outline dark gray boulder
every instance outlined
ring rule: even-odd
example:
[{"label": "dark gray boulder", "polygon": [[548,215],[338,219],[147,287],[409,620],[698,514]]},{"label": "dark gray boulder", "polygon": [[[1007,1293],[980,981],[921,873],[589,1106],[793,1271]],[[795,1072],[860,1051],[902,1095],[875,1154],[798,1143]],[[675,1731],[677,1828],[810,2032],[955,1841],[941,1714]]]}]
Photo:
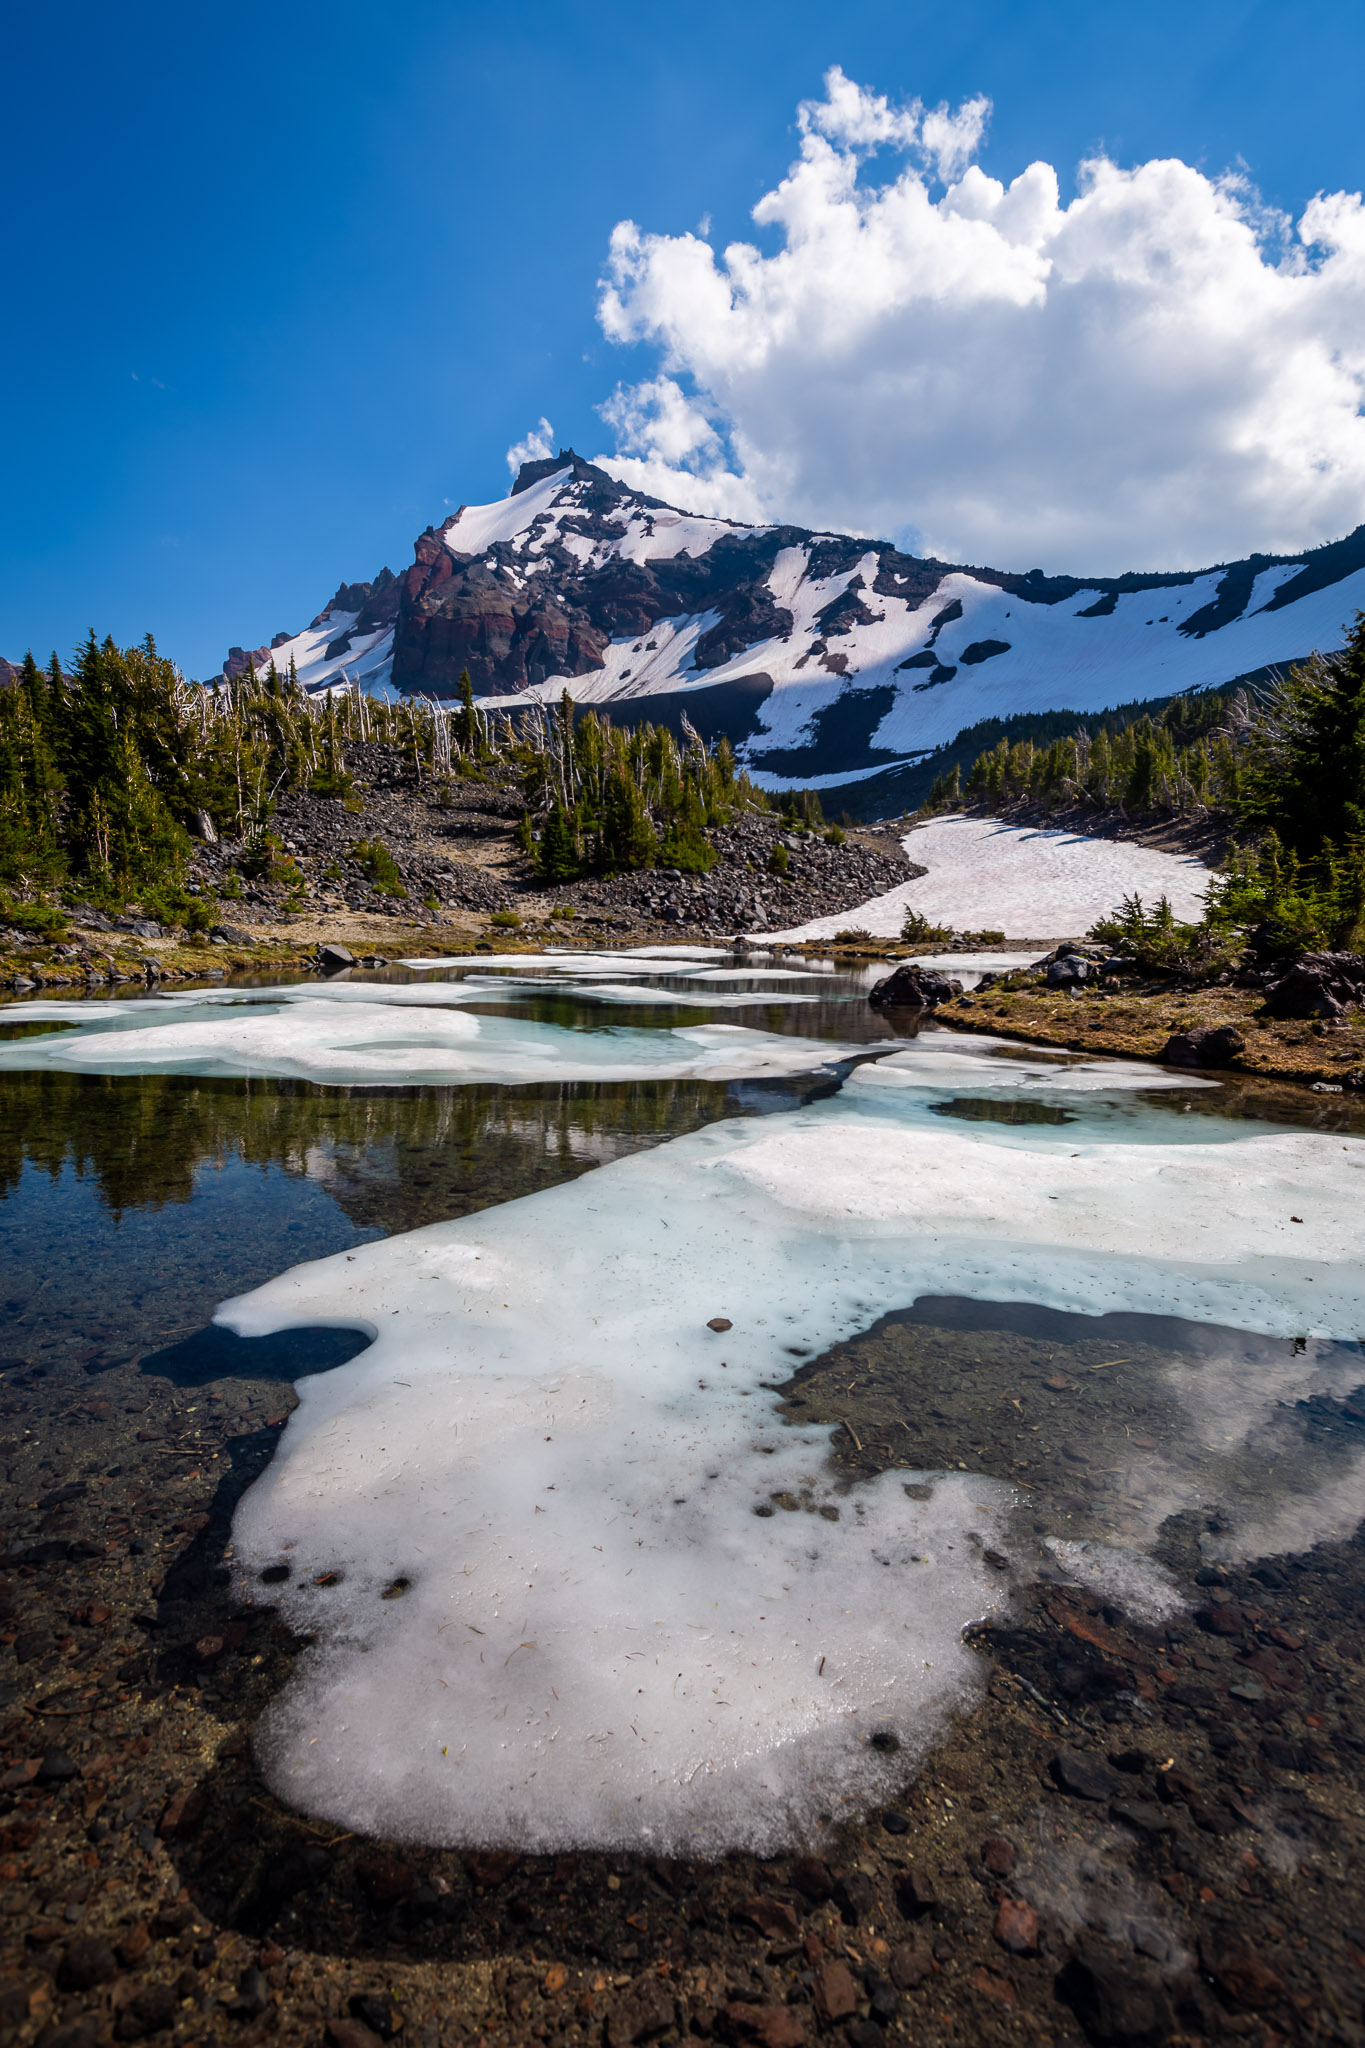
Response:
[{"label": "dark gray boulder", "polygon": [[1160,1056],[1163,1063],[1178,1067],[1197,1068],[1226,1068],[1245,1048],[1245,1040],[1235,1026],[1226,1025],[1218,1027],[1202,1027],[1171,1035]]},{"label": "dark gray boulder", "polygon": [[1336,1018],[1350,1005],[1365,1001],[1365,956],[1346,953],[1320,953],[1301,955],[1267,991],[1265,1008],[1272,1016],[1285,1019]]},{"label": "dark gray boulder", "polygon": [[914,962],[907,962],[898,967],[892,974],[879,980],[870,991],[868,999],[870,1004],[877,1007],[899,1007],[923,1009],[935,1006],[962,993],[962,983],[930,968],[922,967]]}]

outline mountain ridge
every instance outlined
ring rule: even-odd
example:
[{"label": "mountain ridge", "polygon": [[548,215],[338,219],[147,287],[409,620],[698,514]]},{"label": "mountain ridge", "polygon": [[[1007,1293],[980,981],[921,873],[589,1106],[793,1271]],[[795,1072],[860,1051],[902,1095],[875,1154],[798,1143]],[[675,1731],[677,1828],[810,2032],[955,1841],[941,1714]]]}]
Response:
[{"label": "mountain ridge", "polygon": [[1113,578],[1008,571],[911,555],[870,537],[702,518],[630,489],[571,450],[522,466],[505,500],[459,509],[418,536],[409,569],[342,586],[302,634],[276,635],[269,649],[231,650],[224,674],[291,658],[306,689],[352,684],[390,694],[453,698],[466,668],[481,702],[508,711],[556,701],[564,690],[610,717],[678,724],[684,715],[709,739],[727,733],[752,776],[770,786],[839,786],[922,760],[981,718],[1064,709],[1091,713],[1131,699],[1156,699],[1254,677],[1339,641],[1354,610],[1365,606],[1365,524],[1338,540],[1290,555],[1257,554],[1200,570],[1130,572]]}]

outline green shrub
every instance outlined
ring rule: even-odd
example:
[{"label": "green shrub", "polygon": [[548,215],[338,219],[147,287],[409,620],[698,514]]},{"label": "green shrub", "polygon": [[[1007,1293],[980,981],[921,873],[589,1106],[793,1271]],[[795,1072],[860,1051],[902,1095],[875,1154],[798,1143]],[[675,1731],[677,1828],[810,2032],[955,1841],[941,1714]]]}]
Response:
[{"label": "green shrub", "polygon": [[943,945],[952,941],[956,935],[952,927],[934,923],[919,911],[908,908],[903,917],[901,937],[904,942],[921,945]]},{"label": "green shrub", "polygon": [[263,831],[253,834],[246,844],[236,863],[239,872],[248,880],[262,880],[269,874],[276,857],[281,850],[281,844],[277,838]]},{"label": "green shrub", "polygon": [[191,893],[174,881],[144,890],[142,900],[145,914],[168,927],[182,926],[192,934],[206,932],[216,920],[213,903]]},{"label": "green shrub", "polygon": [[790,866],[788,851],[783,845],[777,843],[771,851],[767,864],[768,871],[777,876],[782,877],[787,874]]},{"label": "green shrub", "polygon": [[408,892],[394,857],[382,840],[374,838],[356,842],[350,849],[349,857],[358,864],[377,892],[395,899],[407,899]]},{"label": "green shrub", "polygon": [[522,921],[519,913],[514,910],[501,910],[491,914],[489,922],[492,926],[502,929],[509,929],[519,927]]},{"label": "green shrub", "polygon": [[1110,946],[1147,972],[1192,974],[1202,978],[1212,978],[1236,963],[1241,954],[1241,935],[1230,928],[1219,929],[1206,922],[1187,923],[1177,919],[1164,895],[1149,911],[1136,894],[1125,898],[1117,911],[1091,928],[1090,937]]},{"label": "green shrub", "polygon": [[37,938],[58,939],[65,937],[69,926],[69,914],[59,907],[44,904],[16,903],[0,892],[0,921],[12,928]]}]

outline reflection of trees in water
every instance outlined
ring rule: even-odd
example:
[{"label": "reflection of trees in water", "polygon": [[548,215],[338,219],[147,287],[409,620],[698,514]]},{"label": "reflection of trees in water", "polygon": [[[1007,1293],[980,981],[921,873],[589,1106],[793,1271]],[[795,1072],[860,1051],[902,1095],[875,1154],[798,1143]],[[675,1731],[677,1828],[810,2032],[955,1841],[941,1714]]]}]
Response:
[{"label": "reflection of trees in water", "polygon": [[0,1194],[12,1192],[25,1165],[56,1177],[66,1169],[94,1182],[112,1212],[191,1200],[197,1169],[234,1159],[313,1178],[358,1225],[396,1231],[479,1208],[559,1183],[611,1158],[709,1123],[734,1107],[726,1085],[689,1080],[399,1089],[341,1090],[295,1081],[198,1079],[180,1076],[92,1076],[39,1072],[9,1074],[0,1101]]}]

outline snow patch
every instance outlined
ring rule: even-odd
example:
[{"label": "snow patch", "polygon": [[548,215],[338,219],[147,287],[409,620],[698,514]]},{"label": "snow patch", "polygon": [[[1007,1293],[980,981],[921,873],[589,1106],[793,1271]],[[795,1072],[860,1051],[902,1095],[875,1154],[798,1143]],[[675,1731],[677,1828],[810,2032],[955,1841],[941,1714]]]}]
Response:
[{"label": "snow patch", "polygon": [[1001,929],[1013,937],[1076,937],[1117,908],[1124,897],[1136,893],[1149,905],[1165,894],[1178,918],[1194,921],[1203,915],[1203,896],[1212,878],[1210,868],[1195,858],[1168,854],[1130,842],[1092,838],[1066,831],[1008,825],[998,820],[949,815],[916,828],[901,841],[909,857],[928,872],[852,909],[768,936],[791,941],[830,938],[842,929],[860,927],[879,937],[898,936],[908,909],[961,931]]},{"label": "snow patch", "polygon": [[521,493],[484,505],[462,507],[454,520],[442,533],[443,543],[452,555],[471,556],[482,554],[498,543],[509,541],[522,534],[553,507],[561,489],[572,475],[571,465],[553,473]]}]

